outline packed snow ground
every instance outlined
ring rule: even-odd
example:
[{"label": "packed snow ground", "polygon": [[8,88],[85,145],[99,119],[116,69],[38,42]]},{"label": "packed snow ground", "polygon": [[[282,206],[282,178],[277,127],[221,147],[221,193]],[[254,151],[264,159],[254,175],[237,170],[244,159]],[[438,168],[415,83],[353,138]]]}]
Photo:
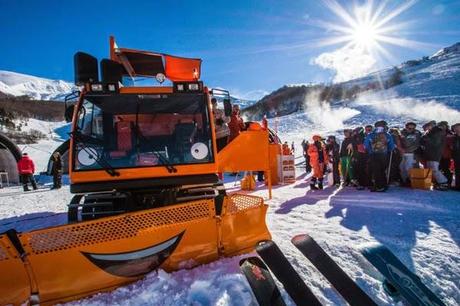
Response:
[{"label": "packed snow ground", "polygon": [[[309,191],[305,175],[300,173],[295,184],[275,186],[273,200],[265,200],[268,205],[267,223],[273,238],[305,281],[325,305],[347,305],[315,268],[288,242],[295,234],[308,233],[317,240],[349,275],[380,305],[394,305],[393,301],[383,291],[379,275],[360,254],[360,248],[370,243],[382,243],[389,247],[399,258],[422,278],[423,282],[437,294],[447,305],[457,305],[460,300],[460,230],[458,221],[460,217],[460,193],[452,191],[446,192],[414,190],[393,187],[386,193],[372,193],[368,191],[357,191],[351,188],[328,188],[322,191]],[[243,256],[227,258],[189,270],[182,270],[171,273],[160,271],[152,272],[142,280],[109,293],[102,293],[89,298],[71,303],[71,305],[255,305],[249,286],[239,270],[238,263]],[[23,194],[17,186],[0,190],[0,232],[13,227],[21,232],[66,223],[66,206],[71,197],[67,186],[60,190],[49,191],[42,189],[35,193]],[[260,186],[253,194],[267,198],[267,191],[264,186]],[[229,179],[226,188],[233,192],[239,188]],[[289,298],[283,290],[283,297]]]}]

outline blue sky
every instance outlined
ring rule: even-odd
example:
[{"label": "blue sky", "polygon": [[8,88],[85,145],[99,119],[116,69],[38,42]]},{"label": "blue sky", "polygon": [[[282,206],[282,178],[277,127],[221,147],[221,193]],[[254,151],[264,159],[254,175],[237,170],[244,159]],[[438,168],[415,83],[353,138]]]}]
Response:
[{"label": "blue sky", "polygon": [[[314,58],[340,49],[345,43],[319,47],[317,42],[338,34],[318,26],[320,20],[336,24],[345,24],[328,7],[325,1],[276,1],[272,0],[258,1],[243,0],[219,1],[45,1],[0,0],[0,70],[8,70],[50,78],[73,80],[73,54],[79,50],[88,52],[100,58],[108,56],[108,35],[115,35],[119,46],[156,51],[185,56],[199,57],[203,59],[202,77],[208,85],[224,87],[241,96],[255,96],[261,92],[271,91],[285,84],[333,81],[337,71],[314,64]],[[372,69],[398,64],[402,61],[432,54],[440,48],[460,41],[460,1],[436,1],[420,0],[388,23],[404,23],[403,27],[391,30],[389,34],[401,38],[422,42],[409,48],[382,43],[391,55],[391,59],[378,60]],[[364,5],[365,1],[338,1],[347,10]],[[385,9],[388,13],[396,9],[403,2],[389,0]],[[380,1],[374,0],[375,8]]]}]

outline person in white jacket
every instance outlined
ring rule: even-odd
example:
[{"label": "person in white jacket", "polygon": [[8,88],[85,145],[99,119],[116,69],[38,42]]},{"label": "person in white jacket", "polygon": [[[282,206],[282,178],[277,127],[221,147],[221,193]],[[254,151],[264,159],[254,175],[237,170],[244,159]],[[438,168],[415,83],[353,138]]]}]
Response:
[{"label": "person in white jacket", "polygon": [[227,143],[230,134],[230,130],[228,124],[230,121],[230,117],[226,116],[223,110],[218,108],[216,98],[212,98],[211,100],[215,126],[215,130],[217,146],[217,150],[218,152],[224,148]]}]

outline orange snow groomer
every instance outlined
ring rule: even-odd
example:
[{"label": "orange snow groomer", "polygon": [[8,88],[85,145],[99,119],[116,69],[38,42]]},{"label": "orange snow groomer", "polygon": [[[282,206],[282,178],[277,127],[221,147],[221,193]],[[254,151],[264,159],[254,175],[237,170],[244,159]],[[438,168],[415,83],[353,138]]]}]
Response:
[{"label": "orange snow groomer", "polygon": [[[327,155],[324,143],[323,144],[322,139],[320,135],[315,135],[311,138],[313,139],[313,143],[309,145],[307,152],[310,158],[310,164],[313,170],[313,173],[310,185],[311,189],[323,189],[323,178],[325,165],[327,164]],[[318,184],[318,186],[315,185]]]}]

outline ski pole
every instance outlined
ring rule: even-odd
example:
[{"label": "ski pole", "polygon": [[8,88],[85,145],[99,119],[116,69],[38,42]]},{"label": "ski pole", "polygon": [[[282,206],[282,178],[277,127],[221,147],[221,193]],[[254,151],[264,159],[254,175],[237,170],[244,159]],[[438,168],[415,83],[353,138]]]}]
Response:
[{"label": "ski pole", "polygon": [[391,168],[392,159],[393,151],[391,151],[390,155],[389,164],[387,170],[387,184],[389,184],[389,183]]}]

